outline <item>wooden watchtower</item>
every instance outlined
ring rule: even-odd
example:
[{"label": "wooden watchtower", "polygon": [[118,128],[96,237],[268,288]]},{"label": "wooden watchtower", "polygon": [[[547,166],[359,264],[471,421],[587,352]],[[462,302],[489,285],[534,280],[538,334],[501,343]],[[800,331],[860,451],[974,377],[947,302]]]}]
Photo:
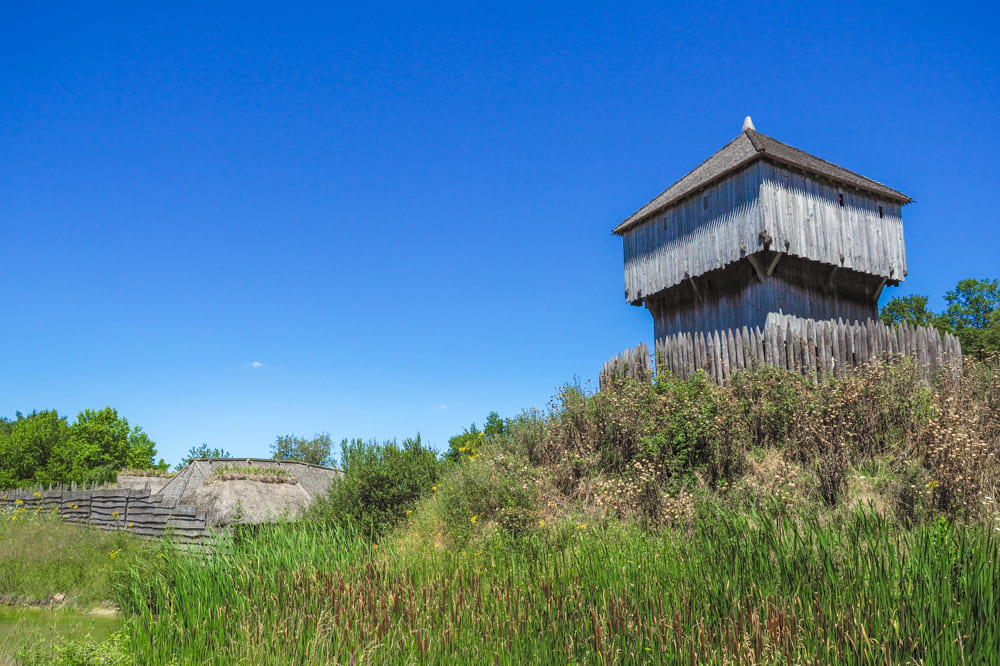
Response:
[{"label": "wooden watchtower", "polygon": [[645,305],[653,315],[656,340],[678,333],[754,327],[764,328],[769,313],[778,313],[806,319],[861,321],[878,318],[877,302],[884,285],[899,285],[907,273],[900,207],[912,201],[907,195],[757,132],[748,116],[738,136],[612,230],[624,240],[625,297],[632,305]]}]

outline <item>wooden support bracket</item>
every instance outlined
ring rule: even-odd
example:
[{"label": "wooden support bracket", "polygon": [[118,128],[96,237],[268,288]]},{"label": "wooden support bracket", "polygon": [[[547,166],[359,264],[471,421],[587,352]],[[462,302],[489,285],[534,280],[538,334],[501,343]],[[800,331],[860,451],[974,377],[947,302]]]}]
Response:
[{"label": "wooden support bracket", "polygon": [[772,260],[766,271],[766,276],[771,276],[774,272],[780,260],[785,256],[785,252],[778,252]]},{"label": "wooden support bracket", "polygon": [[704,299],[693,277],[688,276],[688,280],[692,287],[696,297],[699,303],[703,303]]},{"label": "wooden support bracket", "polygon": [[833,268],[830,273],[828,277],[824,287],[824,291],[828,293],[833,290],[835,274],[839,271],[840,266]]},{"label": "wooden support bracket", "polygon": [[759,282],[763,283],[765,280],[765,276],[764,272],[759,263],[757,259],[754,255],[747,255],[746,259],[747,258],[754,271]]},{"label": "wooden support bracket", "polygon": [[874,295],[873,299],[876,303],[879,299],[883,289],[887,282],[887,278],[882,278],[878,286],[874,291]]}]

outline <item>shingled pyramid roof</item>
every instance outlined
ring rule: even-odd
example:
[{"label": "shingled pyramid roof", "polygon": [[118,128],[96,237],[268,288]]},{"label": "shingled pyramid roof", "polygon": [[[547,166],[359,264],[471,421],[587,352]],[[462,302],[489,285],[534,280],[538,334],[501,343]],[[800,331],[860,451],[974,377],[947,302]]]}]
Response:
[{"label": "shingled pyramid roof", "polygon": [[878,197],[903,204],[909,203],[913,200],[906,195],[882,184],[802,151],[756,131],[748,118],[743,130],[738,136],[616,227],[612,232],[620,235],[629,229],[681,199],[709,185],[735,170],[742,168],[758,160],[766,160],[801,170],[853,188],[872,193]]}]

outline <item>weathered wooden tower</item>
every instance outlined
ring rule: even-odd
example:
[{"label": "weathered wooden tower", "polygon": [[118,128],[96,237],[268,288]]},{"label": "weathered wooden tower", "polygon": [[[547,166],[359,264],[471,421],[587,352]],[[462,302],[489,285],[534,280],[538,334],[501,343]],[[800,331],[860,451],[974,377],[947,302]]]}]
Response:
[{"label": "weathered wooden tower", "polygon": [[898,285],[907,273],[900,208],[912,200],[904,194],[757,132],[748,116],[740,135],[613,229],[624,241],[626,299],[633,305],[645,305],[653,315],[656,340],[679,333],[757,327],[764,329],[768,314],[777,313],[806,319],[864,321],[878,317],[877,302],[884,285]]}]

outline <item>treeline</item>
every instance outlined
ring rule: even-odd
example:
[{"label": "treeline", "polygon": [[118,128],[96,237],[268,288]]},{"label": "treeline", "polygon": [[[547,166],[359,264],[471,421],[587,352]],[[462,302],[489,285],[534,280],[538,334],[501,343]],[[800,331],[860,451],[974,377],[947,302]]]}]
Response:
[{"label": "treeline", "polygon": [[0,417],[0,490],[36,484],[102,483],[115,480],[118,470],[127,469],[167,468],[163,461],[155,465],[156,445],[139,426],[132,426],[110,406],[96,411],[88,409],[80,412],[72,423],[55,410],[36,411],[26,415],[19,413],[12,419]]},{"label": "treeline", "polygon": [[920,295],[893,298],[881,310],[881,318],[887,324],[904,322],[924,326],[932,326],[943,332],[948,332],[957,336],[965,354],[978,354],[1000,351],[1000,287],[997,280],[983,280],[967,279],[959,282],[955,290],[946,292],[945,299],[948,304],[944,312],[935,313],[928,308],[928,297]]}]

